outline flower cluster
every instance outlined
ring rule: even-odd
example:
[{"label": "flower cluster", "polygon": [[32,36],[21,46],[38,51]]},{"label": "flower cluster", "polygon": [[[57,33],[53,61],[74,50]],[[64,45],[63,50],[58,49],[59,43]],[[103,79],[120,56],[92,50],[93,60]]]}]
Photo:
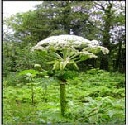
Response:
[{"label": "flower cluster", "polygon": [[[33,46],[32,50],[38,49],[36,50],[41,50],[45,48],[50,48],[48,47],[53,46],[55,48],[71,47],[76,48],[86,48],[86,52],[88,49],[88,51],[93,49],[94,50],[98,50],[100,49],[103,53],[104,54],[108,54],[109,50],[108,49],[101,46],[99,44],[97,40],[93,40],[91,41],[87,39],[85,39],[82,37],[74,35],[70,35],[66,34],[64,35],[52,36],[41,41],[34,47]],[[84,47],[81,47],[82,46]]]},{"label": "flower cluster", "polygon": [[109,52],[109,50],[107,48],[100,46],[99,47],[103,53],[104,54],[108,54]]}]

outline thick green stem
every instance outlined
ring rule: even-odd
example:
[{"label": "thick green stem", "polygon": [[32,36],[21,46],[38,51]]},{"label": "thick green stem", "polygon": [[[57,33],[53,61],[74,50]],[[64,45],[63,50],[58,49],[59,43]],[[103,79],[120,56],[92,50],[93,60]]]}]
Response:
[{"label": "thick green stem", "polygon": [[65,83],[63,82],[64,83],[60,83],[60,105],[61,111],[61,115],[64,116],[66,107],[66,101],[65,88]]}]

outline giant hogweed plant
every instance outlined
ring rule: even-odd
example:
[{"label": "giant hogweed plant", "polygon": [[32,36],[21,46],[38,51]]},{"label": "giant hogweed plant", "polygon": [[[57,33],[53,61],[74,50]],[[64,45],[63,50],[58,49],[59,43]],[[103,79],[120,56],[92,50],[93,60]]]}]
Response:
[{"label": "giant hogweed plant", "polygon": [[109,52],[109,50],[99,45],[98,41],[96,40],[89,41],[88,39],[85,39],[82,37],[74,35],[61,35],[57,36],[52,36],[43,40],[38,43],[37,44],[36,46],[32,47],[32,51],[37,51],[42,54],[46,62],[46,64],[52,65],[55,72],[56,74],[59,70],[59,75],[58,77],[61,82],[60,83],[60,103],[61,115],[64,116],[66,108],[66,99],[65,90],[66,80],[63,76],[65,70],[68,66],[72,66],[76,68],[77,69],[79,69],[80,68],[76,65],[81,61],[82,61],[86,60],[90,58],[98,58],[96,54],[100,52],[101,52],[104,54],[108,54]]}]

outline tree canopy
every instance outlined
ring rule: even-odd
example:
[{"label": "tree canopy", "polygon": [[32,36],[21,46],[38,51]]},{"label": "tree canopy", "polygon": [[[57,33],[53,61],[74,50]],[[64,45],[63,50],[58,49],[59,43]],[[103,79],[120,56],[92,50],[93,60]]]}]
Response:
[{"label": "tree canopy", "polygon": [[[76,1],[43,1],[42,4],[36,5],[35,10],[24,12],[26,13],[17,13],[17,14],[10,17],[11,18],[4,19],[4,24],[7,25],[7,29],[12,29],[11,35],[8,31],[4,31],[4,41],[21,41],[23,44],[23,46],[27,46],[29,44],[34,45],[38,42],[50,36],[64,34],[72,34],[84,37],[85,38],[91,40],[95,39],[99,41],[102,46],[107,47],[110,51],[109,55],[105,56],[105,59],[101,58],[100,67],[103,69],[109,70],[110,65],[112,65],[112,63],[116,63],[118,64],[116,64],[119,69],[120,65],[125,65],[123,64],[122,63],[122,58],[125,58],[125,6],[125,2],[123,1],[80,1],[82,2]],[[120,57],[120,63],[119,65],[118,61]],[[105,62],[105,67],[104,65]]]}]

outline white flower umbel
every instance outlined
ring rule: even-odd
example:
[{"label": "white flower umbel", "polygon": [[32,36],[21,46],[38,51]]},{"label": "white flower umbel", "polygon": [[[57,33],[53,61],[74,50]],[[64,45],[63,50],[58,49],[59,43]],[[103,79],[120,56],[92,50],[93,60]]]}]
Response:
[{"label": "white flower umbel", "polygon": [[109,50],[108,49],[101,46],[100,46],[98,41],[97,40],[93,40],[91,41],[82,37],[74,35],[70,35],[66,34],[64,35],[52,36],[43,40],[42,40],[38,43],[37,43],[35,47],[32,48],[32,50],[42,50],[47,48],[48,50],[51,46],[54,47],[57,51],[57,49],[62,48],[68,47],[73,48],[78,48],[76,49],[80,48],[85,49],[87,51],[92,51],[90,52],[94,53],[92,52],[97,53],[100,51],[104,52],[102,53],[104,54],[108,54]]},{"label": "white flower umbel", "polygon": [[88,44],[91,42],[87,39],[85,39],[82,37],[74,35],[60,35],[56,36],[52,36],[43,40],[38,43],[37,44],[34,48],[33,46],[33,49],[44,49],[41,47],[45,47],[50,45],[63,47],[64,46],[71,45],[76,46],[80,46],[82,44]]}]

